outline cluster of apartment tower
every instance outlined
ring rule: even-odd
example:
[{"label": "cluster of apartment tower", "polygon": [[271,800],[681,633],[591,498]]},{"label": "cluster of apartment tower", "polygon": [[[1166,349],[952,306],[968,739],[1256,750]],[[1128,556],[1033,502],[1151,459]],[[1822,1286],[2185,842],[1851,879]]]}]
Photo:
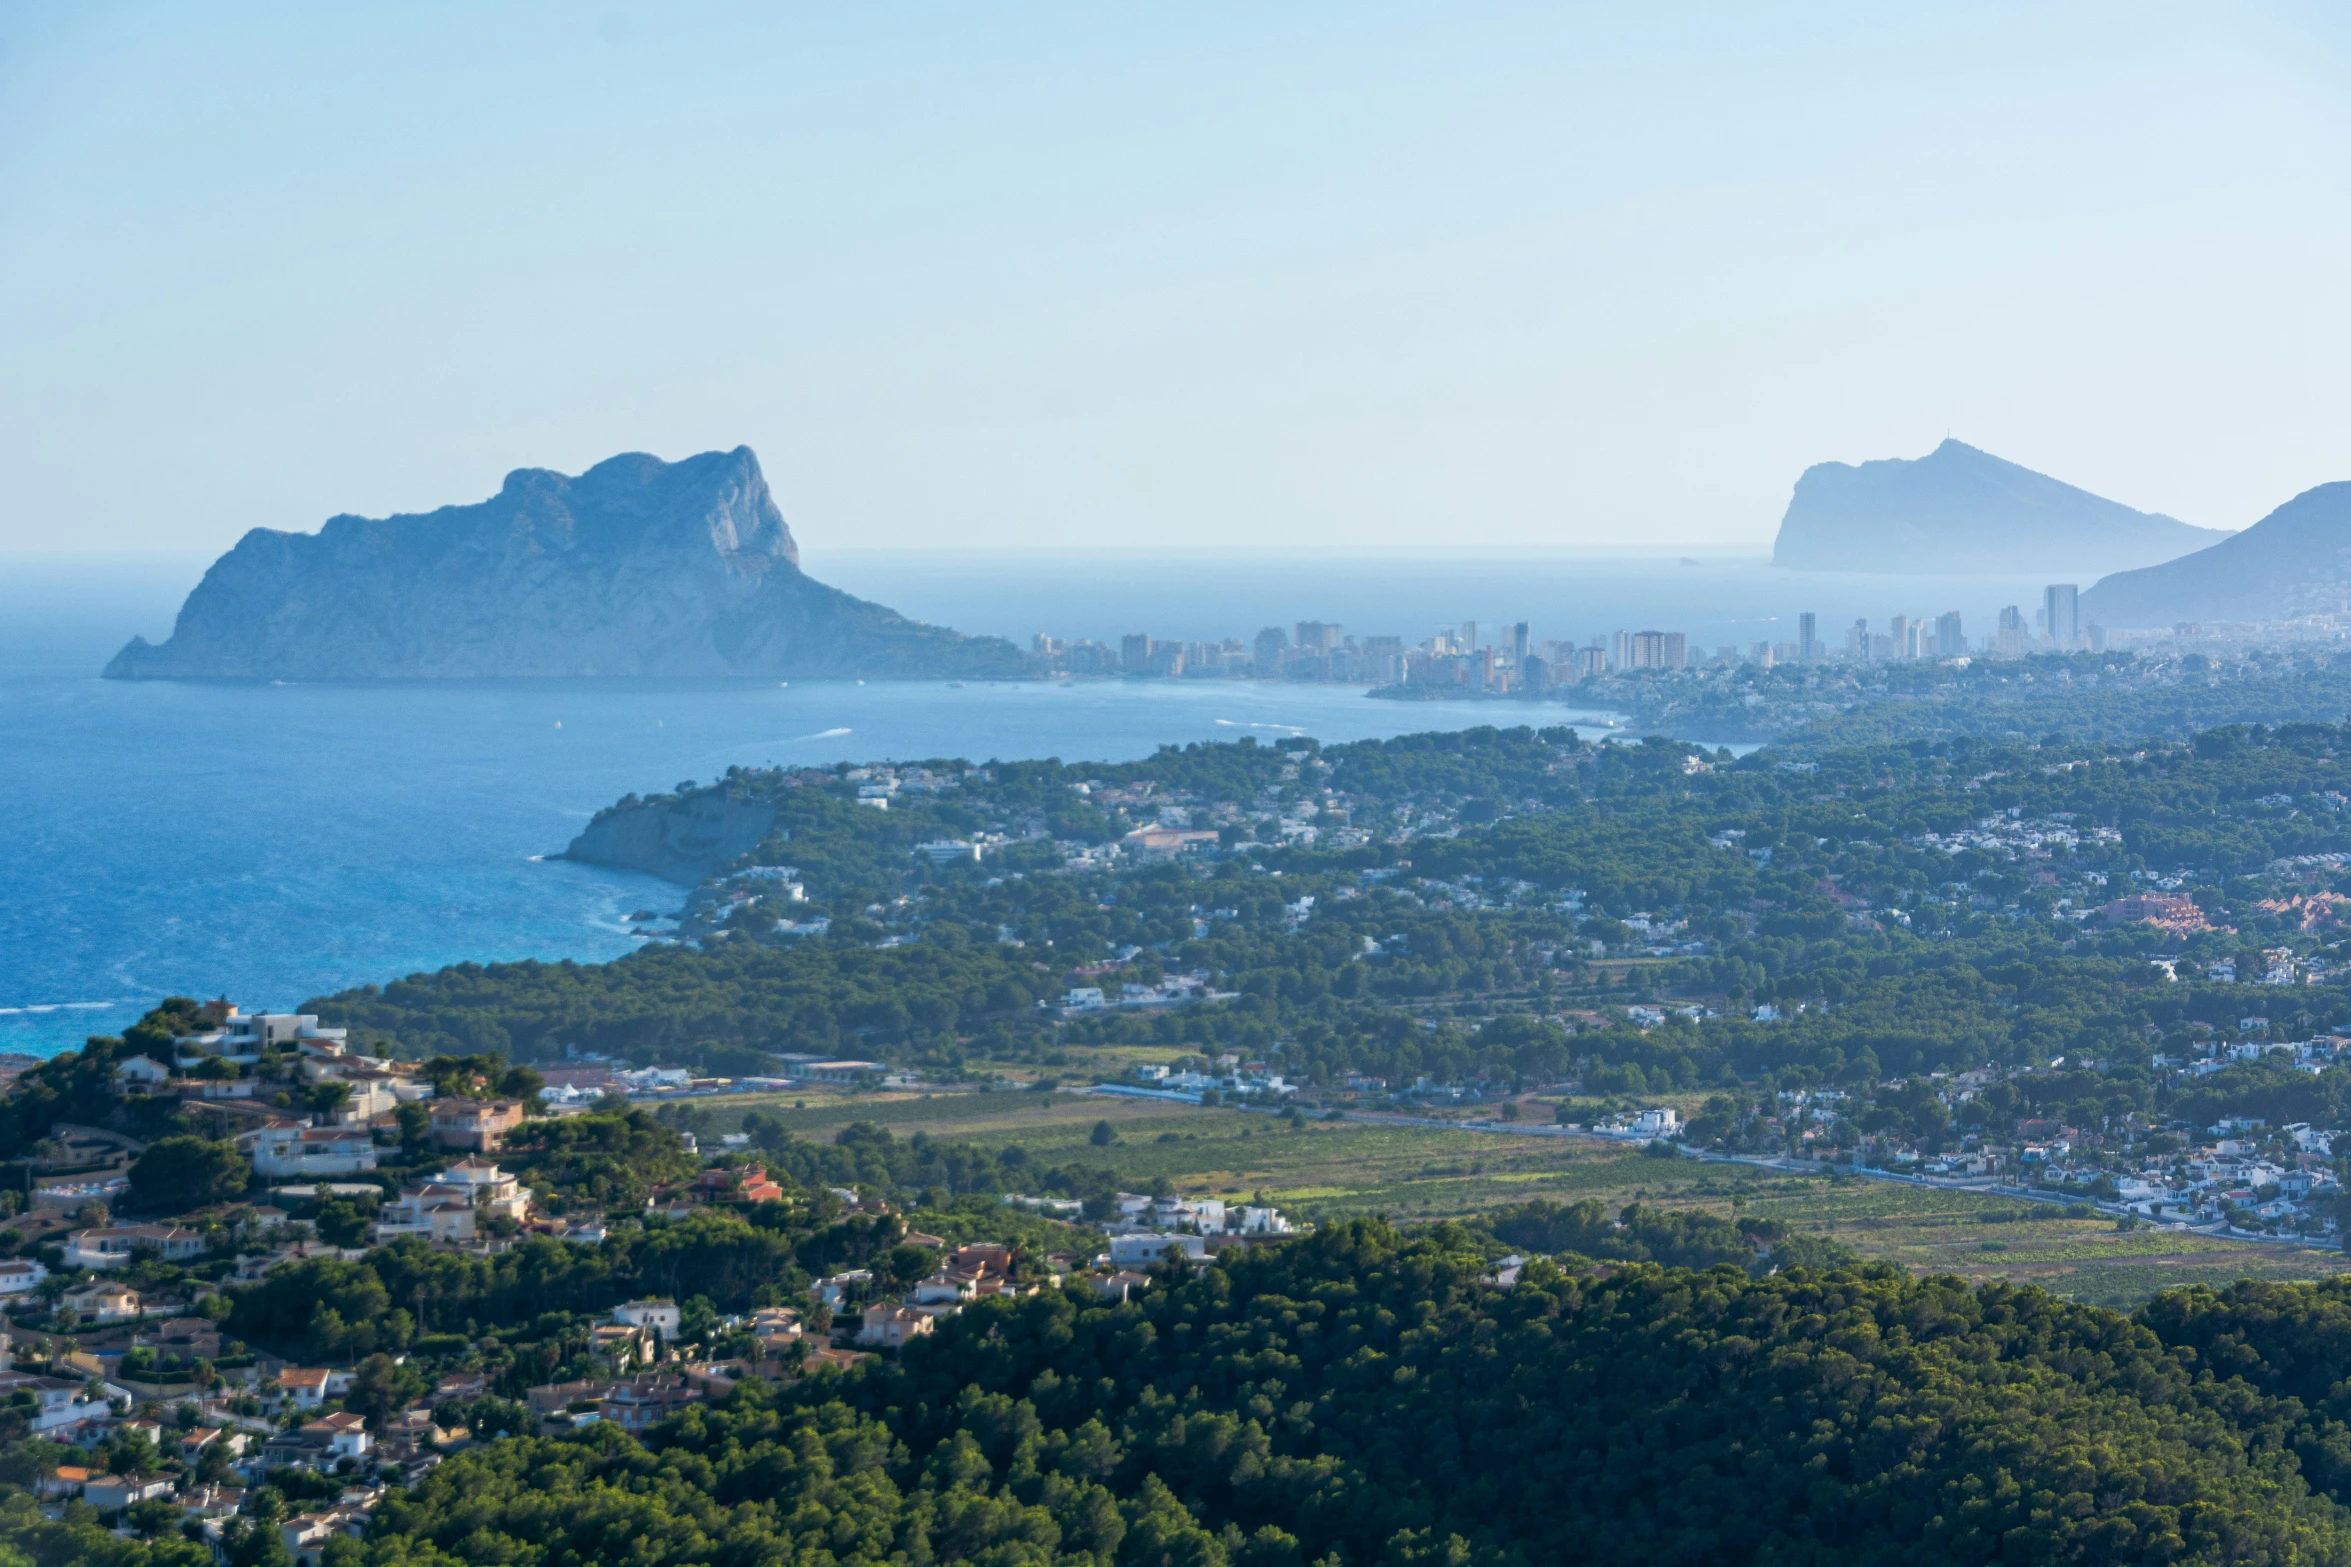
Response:
[{"label": "cluster of apartment tower", "polygon": [[1678,670],[1710,664],[1879,663],[1981,656],[2016,658],[2035,652],[2104,650],[2102,629],[2080,624],[2076,584],[2049,585],[2030,630],[2020,605],[2001,610],[1998,627],[1971,650],[1958,610],[1927,618],[1895,614],[1880,631],[1861,618],[1846,629],[1841,648],[1832,650],[1820,637],[1815,613],[1800,614],[1795,641],[1717,646],[1710,660],[1682,631],[1622,630],[1586,643],[1531,640],[1528,622],[1513,623],[1492,641],[1482,641],[1478,622],[1468,620],[1409,647],[1400,636],[1349,636],[1339,624],[1309,621],[1261,630],[1252,641],[1184,642],[1134,632],[1118,645],[1037,634],[1031,652],[1045,672],[1059,675],[1282,679],[1389,685],[1442,685],[1489,693],[1544,689],[1617,673]]}]

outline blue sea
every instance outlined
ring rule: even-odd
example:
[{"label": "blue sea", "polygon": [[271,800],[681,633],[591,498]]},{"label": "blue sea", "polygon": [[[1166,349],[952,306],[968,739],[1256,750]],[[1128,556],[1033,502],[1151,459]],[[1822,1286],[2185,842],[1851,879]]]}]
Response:
[{"label": "blue sea", "polygon": [[[161,640],[204,558],[28,557],[0,560],[0,1048],[51,1053],[121,1027],[162,994],[225,995],[249,1009],[282,1009],[331,990],[469,960],[610,959],[630,950],[629,912],[676,907],[682,891],[650,879],[548,859],[614,798],[720,774],[728,765],[919,757],[1126,759],[1169,743],[1302,733],[1332,741],[1524,719],[1516,706],[1374,702],[1359,689],[1216,681],[969,684],[500,682],[292,686],[102,682],[95,672],[134,631]],[[1687,569],[1670,560],[1424,558],[1211,560],[1201,556],[913,556],[840,552],[807,562],[813,573],[929,620],[1002,635],[1248,637],[1261,625],[1309,617],[1418,638],[1465,619],[1534,621],[1537,638],[1652,624],[1687,627],[1698,641],[1786,640],[1798,606],[1831,618],[1883,598],[1871,616],[1951,607],[1961,589],[2004,603],[2029,585],[1800,578],[1740,560]]]}]

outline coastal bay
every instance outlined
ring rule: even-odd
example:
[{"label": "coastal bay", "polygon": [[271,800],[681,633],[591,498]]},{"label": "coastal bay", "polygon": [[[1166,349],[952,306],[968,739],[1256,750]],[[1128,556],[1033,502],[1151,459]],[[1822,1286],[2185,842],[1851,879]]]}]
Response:
[{"label": "coastal bay", "polygon": [[[550,858],[613,798],[746,764],[944,756],[1131,759],[1169,743],[1302,733],[1333,741],[1519,720],[1504,704],[1367,702],[1360,688],[1237,682],[810,683],[517,681],[306,685],[101,681],[92,675],[0,675],[0,877],[13,891],[0,916],[0,1048],[47,1055],[127,1024],[160,993],[227,993],[249,1006],[286,1007],[312,995],[448,964],[528,958],[604,961],[632,949],[628,914],[677,907],[681,889],[653,878]],[[1546,722],[1576,716],[1547,705]]]}]

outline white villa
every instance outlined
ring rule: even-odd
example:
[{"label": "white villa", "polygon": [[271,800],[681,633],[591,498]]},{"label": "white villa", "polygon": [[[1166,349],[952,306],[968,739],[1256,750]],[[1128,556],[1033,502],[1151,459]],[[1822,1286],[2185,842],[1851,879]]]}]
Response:
[{"label": "white villa", "polygon": [[199,1034],[177,1037],[174,1042],[182,1057],[215,1056],[235,1061],[256,1061],[266,1048],[299,1047],[302,1042],[341,1044],[347,1036],[346,1029],[320,1029],[315,1014],[245,1014],[229,1005],[218,1024]]},{"label": "white villa", "polygon": [[69,1268],[109,1269],[127,1265],[138,1247],[150,1247],[166,1261],[183,1261],[202,1255],[208,1247],[199,1231],[157,1223],[131,1226],[91,1228],[73,1232],[67,1237],[64,1259]]},{"label": "white villa", "polygon": [[517,1178],[491,1161],[471,1156],[450,1164],[428,1182],[405,1188],[397,1200],[385,1205],[370,1234],[379,1243],[409,1234],[437,1241],[471,1240],[476,1237],[479,1217],[501,1215],[520,1223],[529,1216],[530,1195]]},{"label": "white villa", "polygon": [[676,1300],[664,1298],[650,1298],[626,1302],[616,1307],[613,1313],[615,1321],[620,1324],[651,1329],[665,1342],[676,1339],[680,1329],[681,1312]]},{"label": "white villa", "polygon": [[250,1153],[256,1172],[266,1177],[333,1175],[372,1172],[376,1167],[376,1147],[370,1132],[360,1128],[318,1128],[296,1125],[275,1125],[242,1134],[236,1141]]}]

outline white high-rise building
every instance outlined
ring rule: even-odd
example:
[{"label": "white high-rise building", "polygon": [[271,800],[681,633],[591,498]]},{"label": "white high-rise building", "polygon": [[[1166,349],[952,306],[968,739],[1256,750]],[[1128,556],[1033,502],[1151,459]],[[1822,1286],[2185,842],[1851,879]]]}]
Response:
[{"label": "white high-rise building", "polygon": [[2044,624],[2052,649],[2069,653],[2079,645],[2078,588],[2076,584],[2057,584],[2046,587],[2044,593]]}]

